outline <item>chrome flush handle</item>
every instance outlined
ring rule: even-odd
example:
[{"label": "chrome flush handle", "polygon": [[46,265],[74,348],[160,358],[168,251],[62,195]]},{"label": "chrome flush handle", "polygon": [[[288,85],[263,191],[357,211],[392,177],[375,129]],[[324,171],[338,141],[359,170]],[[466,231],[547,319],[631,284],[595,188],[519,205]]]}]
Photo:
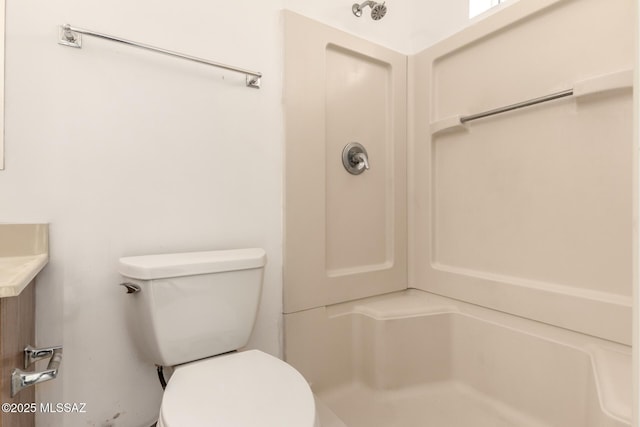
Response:
[{"label": "chrome flush handle", "polygon": [[122,286],[126,288],[126,290],[127,294],[131,294],[140,292],[141,291],[141,287],[137,284],[129,282],[124,282],[119,284]]}]

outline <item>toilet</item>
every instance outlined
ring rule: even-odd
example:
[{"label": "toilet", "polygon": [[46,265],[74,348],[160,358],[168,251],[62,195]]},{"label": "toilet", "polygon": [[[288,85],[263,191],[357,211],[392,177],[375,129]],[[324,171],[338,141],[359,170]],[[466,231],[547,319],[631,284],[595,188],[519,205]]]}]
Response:
[{"label": "toilet", "polygon": [[174,371],[166,387],[160,409],[158,427],[319,427],[312,392],[302,375],[282,360],[257,350],[236,351],[246,345],[253,328],[259,304],[266,255],[262,248],[125,257],[119,260],[119,271],[126,281],[121,284],[127,288],[132,333],[144,358],[155,365],[173,367]]}]

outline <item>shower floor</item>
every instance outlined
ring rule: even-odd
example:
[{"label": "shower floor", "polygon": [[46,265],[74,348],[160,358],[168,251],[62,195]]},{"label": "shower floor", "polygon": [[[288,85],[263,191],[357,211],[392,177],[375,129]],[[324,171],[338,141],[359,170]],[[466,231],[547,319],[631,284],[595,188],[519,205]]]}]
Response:
[{"label": "shower floor", "polygon": [[427,426],[450,427],[551,427],[535,419],[462,383],[448,381],[395,390],[375,390],[360,384],[353,384],[318,393],[318,410],[322,427],[423,427]]}]

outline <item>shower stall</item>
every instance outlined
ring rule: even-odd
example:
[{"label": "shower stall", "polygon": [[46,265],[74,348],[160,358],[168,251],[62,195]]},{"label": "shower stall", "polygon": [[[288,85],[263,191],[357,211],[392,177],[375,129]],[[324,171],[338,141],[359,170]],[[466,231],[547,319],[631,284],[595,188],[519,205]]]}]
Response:
[{"label": "shower stall", "polygon": [[[284,297],[285,358],[311,382],[324,427],[454,426],[611,427],[632,425],[632,293],[634,272],[635,166],[637,147],[633,135],[633,83],[635,64],[635,6],[634,1],[604,2],[597,0],[521,0],[415,55],[404,55],[295,14],[285,11],[285,109],[286,119]],[[356,16],[378,3],[353,4]]]}]

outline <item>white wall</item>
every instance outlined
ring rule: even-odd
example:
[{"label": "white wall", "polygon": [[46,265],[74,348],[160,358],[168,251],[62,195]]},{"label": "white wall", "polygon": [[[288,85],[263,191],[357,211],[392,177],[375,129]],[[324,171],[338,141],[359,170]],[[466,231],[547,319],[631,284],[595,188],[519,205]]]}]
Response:
[{"label": "white wall", "polygon": [[498,6],[492,8],[469,21],[469,0],[427,1],[413,0],[408,14],[410,25],[410,42],[409,53],[416,53],[438,42],[504,8],[511,6],[519,0],[506,0]]},{"label": "white wall", "polygon": [[[329,0],[320,2],[314,1],[284,0],[285,8],[317,20],[326,24],[405,54],[413,54],[449,36],[468,25],[469,0],[386,0],[387,13],[383,19],[376,21],[370,20],[370,8],[366,8],[362,17],[356,18],[351,12],[351,5],[356,2],[361,3],[365,0]],[[476,19],[482,19],[483,15]]]},{"label": "white wall", "polygon": [[[120,286],[115,264],[120,256],[176,251],[258,246],[267,249],[268,258],[261,309],[251,345],[273,354],[280,355],[281,291],[281,166],[282,148],[280,2],[206,2],[195,0],[176,2],[128,1],[22,0],[7,2],[7,82],[6,169],[0,177],[3,221],[42,221],[51,223],[51,262],[37,283],[37,340],[40,345],[63,343],[64,356],[61,379],[39,387],[40,400],[58,402],[87,402],[88,414],[65,416],[64,426],[89,425],[149,426],[157,412],[160,394],[154,367],[138,359],[129,340],[122,307],[126,296]],[[65,22],[222,62],[262,71],[265,76],[262,90],[246,89],[243,76],[91,38],[85,38],[82,51],[57,45],[57,25]],[[40,416],[40,426],[55,425],[53,416]]]},{"label": "white wall", "polygon": [[411,19],[411,5],[416,0],[393,0],[386,2],[387,13],[380,21],[373,21],[370,17],[370,8],[366,7],[360,19],[353,15],[351,8],[354,3],[361,3],[365,0],[335,0],[317,1],[283,0],[285,8],[341,30],[361,37],[402,53],[412,53],[410,28],[408,24]]},{"label": "white wall", "polygon": [[[179,2],[71,0],[7,0],[5,171],[0,172],[0,222],[50,222],[51,260],[37,282],[37,345],[64,344],[64,357],[60,378],[37,388],[41,402],[87,402],[87,414],[38,415],[38,426],[148,426],[155,418],[161,394],[153,367],[138,358],[130,342],[123,310],[124,295],[116,269],[118,257],[138,254],[253,246],[266,248],[268,257],[261,308],[250,346],[279,356],[281,352],[281,258],[283,114],[281,104],[282,36],[279,10],[284,6],[405,53],[413,50],[411,35],[419,24],[412,15],[419,1],[390,0],[388,16],[379,22],[351,16],[349,1],[302,2],[289,0],[183,1]],[[57,45],[58,24],[67,23],[263,72],[263,89],[246,89],[243,76],[87,37],[81,50]]]},{"label": "white wall", "polygon": [[451,0],[447,1],[413,1],[411,6],[410,21],[410,52],[415,53],[425,48],[463,28],[468,24],[468,11],[469,9],[468,0]]}]

